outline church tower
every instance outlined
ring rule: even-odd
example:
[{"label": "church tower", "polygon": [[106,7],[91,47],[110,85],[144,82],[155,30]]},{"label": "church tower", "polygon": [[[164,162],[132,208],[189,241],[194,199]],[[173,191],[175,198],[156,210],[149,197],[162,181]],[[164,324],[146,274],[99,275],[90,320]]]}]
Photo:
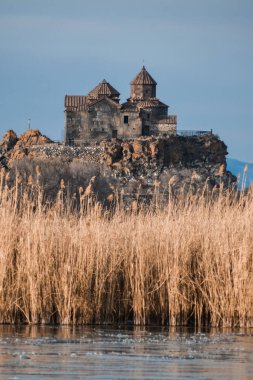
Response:
[{"label": "church tower", "polygon": [[145,67],[144,65],[141,70],[134,79],[130,82],[131,88],[131,100],[143,100],[148,99],[157,97],[156,96],[156,87],[157,83],[156,82],[147,71]]}]

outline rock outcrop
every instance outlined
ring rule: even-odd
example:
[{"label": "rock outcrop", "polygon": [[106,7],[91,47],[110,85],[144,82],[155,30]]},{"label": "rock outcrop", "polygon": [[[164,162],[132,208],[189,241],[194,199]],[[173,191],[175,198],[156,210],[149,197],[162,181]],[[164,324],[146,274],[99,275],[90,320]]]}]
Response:
[{"label": "rock outcrop", "polygon": [[25,132],[18,138],[17,134],[13,130],[9,130],[4,134],[3,139],[0,143],[0,152],[5,155],[9,159],[18,159],[27,156],[31,147],[37,145],[41,146],[54,142],[47,137],[41,134],[40,130],[28,130]]},{"label": "rock outcrop", "polygon": [[127,188],[127,184],[131,183],[131,188],[135,186],[141,196],[143,193],[142,189],[151,190],[158,188],[165,196],[168,191],[168,183],[169,189],[180,190],[183,186],[187,192],[191,187],[191,190],[196,191],[204,186],[211,188],[220,186],[227,187],[233,184],[236,180],[234,176],[226,170],[226,162],[227,146],[217,136],[210,134],[188,137],[173,136],[166,138],[143,137],[133,140],[123,141],[117,140],[113,141],[111,140],[100,142],[103,149],[101,156],[101,162],[107,165],[110,165],[114,173]]},{"label": "rock outcrop", "polygon": [[0,149],[2,153],[5,153],[13,148],[15,148],[14,147],[18,141],[18,139],[17,134],[12,130],[10,130],[5,133],[1,142],[0,143]]},{"label": "rock outcrop", "polygon": [[221,187],[226,188],[235,184],[236,179],[226,168],[226,161],[227,147],[217,136],[210,134],[186,137],[179,136],[161,137],[140,137],[136,139],[128,140],[113,139],[101,141],[98,145],[78,147],[72,147],[57,143],[53,143],[50,139],[35,130],[29,130],[19,137],[12,131],[8,131],[0,144],[0,154],[2,151],[2,157],[8,161],[10,165],[21,158],[48,160],[52,163],[53,159],[62,160],[65,164],[76,161],[93,163],[99,167],[99,171],[114,179],[114,189],[123,194],[125,199],[131,200],[136,197],[148,199],[153,197],[155,193],[161,194],[166,198],[172,193],[176,193],[182,190],[196,192],[204,188],[212,190]]}]

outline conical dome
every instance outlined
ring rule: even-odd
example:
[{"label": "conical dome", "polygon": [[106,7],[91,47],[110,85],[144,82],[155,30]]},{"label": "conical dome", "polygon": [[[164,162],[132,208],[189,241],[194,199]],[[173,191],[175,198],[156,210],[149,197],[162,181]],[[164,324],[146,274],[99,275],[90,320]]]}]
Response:
[{"label": "conical dome", "polygon": [[130,83],[132,85],[154,85],[158,84],[156,82],[148,72],[145,67],[144,65],[141,70],[137,75]]},{"label": "conical dome", "polygon": [[120,93],[104,79],[102,82],[101,82],[91,91],[87,95],[89,99],[98,99],[104,96],[110,97],[110,98],[114,100],[118,100],[120,95]]}]

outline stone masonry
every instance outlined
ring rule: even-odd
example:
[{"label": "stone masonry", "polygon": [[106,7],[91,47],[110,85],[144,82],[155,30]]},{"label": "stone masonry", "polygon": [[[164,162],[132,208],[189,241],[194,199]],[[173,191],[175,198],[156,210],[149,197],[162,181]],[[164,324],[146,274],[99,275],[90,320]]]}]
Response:
[{"label": "stone masonry", "polygon": [[161,102],[156,96],[156,82],[143,66],[143,67],[136,77],[131,81],[131,91],[130,98],[124,103],[120,104],[119,99],[120,93],[109,83],[105,79],[101,82],[91,91],[85,96],[65,95],[65,145],[84,145],[88,143],[97,142],[107,138],[119,138],[123,139],[136,138],[142,136],[147,136],[172,135],[176,133],[177,119],[176,115],[168,115],[168,110],[169,106]]}]

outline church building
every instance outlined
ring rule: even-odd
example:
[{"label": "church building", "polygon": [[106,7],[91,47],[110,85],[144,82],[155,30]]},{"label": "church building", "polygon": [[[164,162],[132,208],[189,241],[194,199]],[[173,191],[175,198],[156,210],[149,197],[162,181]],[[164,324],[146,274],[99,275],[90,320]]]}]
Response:
[{"label": "church building", "polygon": [[98,141],[109,138],[118,138],[122,139],[135,138],[141,136],[176,134],[177,120],[176,115],[168,115],[168,106],[159,100],[156,96],[156,87],[157,83],[143,66],[141,70],[134,79],[130,83],[131,89],[130,98],[124,103],[120,103],[120,94],[111,84],[104,80],[85,96],[69,95],[65,95],[65,145],[81,145],[85,143]]}]

